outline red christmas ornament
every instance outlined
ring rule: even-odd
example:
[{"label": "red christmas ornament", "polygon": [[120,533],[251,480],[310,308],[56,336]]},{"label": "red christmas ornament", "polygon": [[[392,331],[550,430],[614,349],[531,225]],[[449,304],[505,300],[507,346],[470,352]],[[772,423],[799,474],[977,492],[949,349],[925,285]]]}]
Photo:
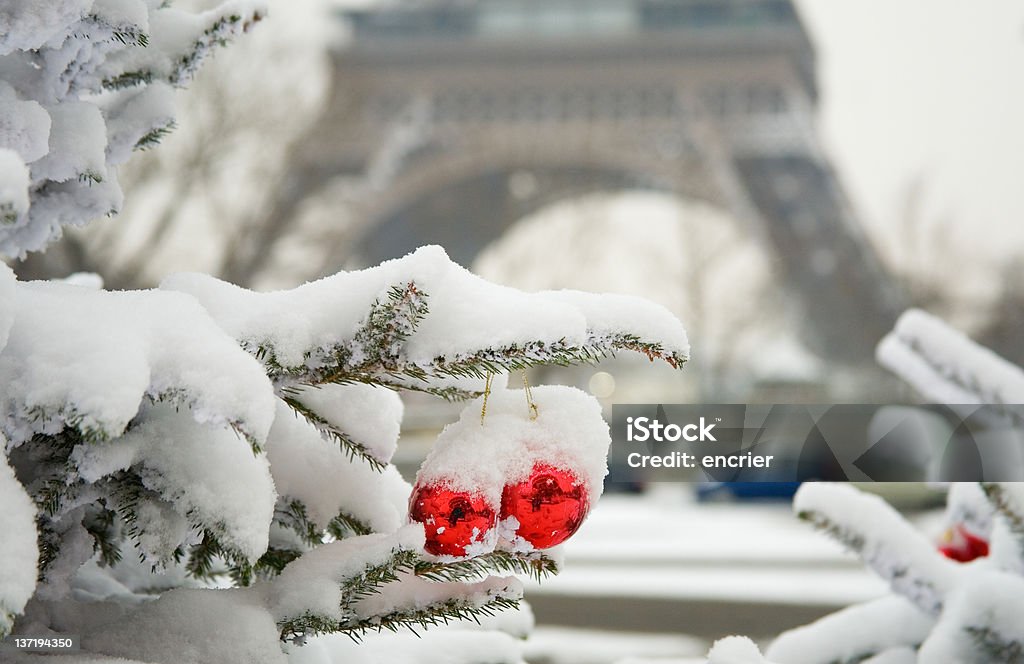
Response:
[{"label": "red christmas ornament", "polygon": [[410,518],[425,525],[425,550],[435,555],[466,556],[466,546],[485,539],[485,534],[496,526],[496,511],[482,496],[453,490],[442,484],[416,487],[410,502]]},{"label": "red christmas ornament", "polygon": [[989,556],[989,545],[987,541],[971,533],[959,524],[945,532],[943,544],[939,547],[939,551],[948,558],[960,562],[969,562],[980,557]]},{"label": "red christmas ornament", "polygon": [[545,549],[561,543],[577,531],[589,511],[589,499],[586,487],[573,472],[539,464],[534,466],[528,479],[517,484],[504,486],[500,519],[515,517],[519,524],[516,534],[532,544],[537,549]]}]

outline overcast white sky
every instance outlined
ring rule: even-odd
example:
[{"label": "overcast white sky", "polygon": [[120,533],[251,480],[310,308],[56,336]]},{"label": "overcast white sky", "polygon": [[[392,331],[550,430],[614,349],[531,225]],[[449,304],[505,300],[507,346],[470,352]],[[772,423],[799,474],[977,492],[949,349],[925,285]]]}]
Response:
[{"label": "overcast white sky", "polygon": [[948,214],[957,222],[964,242],[978,242],[996,254],[1008,252],[1024,255],[1024,3],[1019,0],[796,0],[819,51],[819,78],[822,84],[821,131],[865,223],[882,230],[898,213],[900,199],[915,176],[924,179],[927,207],[932,214]]}]

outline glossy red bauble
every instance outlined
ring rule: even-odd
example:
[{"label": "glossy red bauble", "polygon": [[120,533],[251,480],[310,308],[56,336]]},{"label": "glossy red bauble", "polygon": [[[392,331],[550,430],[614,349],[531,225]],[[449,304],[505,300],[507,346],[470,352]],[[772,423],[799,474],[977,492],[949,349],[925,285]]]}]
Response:
[{"label": "glossy red bauble", "polygon": [[410,519],[424,524],[425,536],[425,549],[433,555],[466,556],[466,546],[485,540],[488,533],[496,526],[497,512],[482,496],[453,490],[444,485],[419,486],[414,490],[410,503]]},{"label": "glossy red bauble", "polygon": [[960,524],[945,533],[945,542],[939,547],[939,551],[948,558],[960,562],[969,562],[980,557],[989,556],[989,542],[971,533]]},{"label": "glossy red bauble", "polygon": [[575,533],[584,520],[589,510],[589,497],[586,487],[576,474],[566,470],[538,464],[533,468],[529,478],[521,483],[504,486],[500,519],[515,517],[519,524],[515,533],[538,549],[545,549],[559,544]]}]

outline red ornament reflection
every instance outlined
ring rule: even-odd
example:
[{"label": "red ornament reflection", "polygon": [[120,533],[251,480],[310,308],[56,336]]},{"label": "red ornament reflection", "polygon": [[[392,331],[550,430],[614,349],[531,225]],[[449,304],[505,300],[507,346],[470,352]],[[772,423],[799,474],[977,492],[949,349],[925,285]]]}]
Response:
[{"label": "red ornament reflection", "polygon": [[425,550],[435,555],[466,556],[466,547],[485,538],[485,534],[496,526],[496,512],[482,496],[453,490],[443,485],[429,485],[416,488],[410,502],[410,519],[424,524],[425,536]]},{"label": "red ornament reflection", "polygon": [[566,470],[538,464],[533,469],[528,480],[504,487],[500,519],[515,517],[519,524],[516,534],[532,544],[536,549],[545,549],[561,543],[575,533],[583,522],[589,510],[589,497],[586,487],[574,473]]}]

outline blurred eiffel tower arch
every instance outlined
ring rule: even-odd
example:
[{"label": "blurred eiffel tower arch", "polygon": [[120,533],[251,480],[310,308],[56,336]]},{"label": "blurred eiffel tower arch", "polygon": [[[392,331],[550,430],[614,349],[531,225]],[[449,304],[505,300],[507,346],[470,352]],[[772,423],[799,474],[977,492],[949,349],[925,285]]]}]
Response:
[{"label": "blurred eiffel tower arch", "polygon": [[341,12],[351,26],[351,40],[335,53],[332,103],[301,152],[307,177],[344,179],[361,221],[355,250],[366,264],[402,254],[425,242],[442,243],[455,260],[467,266],[478,252],[514,222],[555,201],[595,191],[651,188],[710,203],[730,212],[776,256],[789,288],[799,296],[811,347],[831,359],[865,361],[891,324],[900,298],[855,219],[813,127],[817,95],[814,50],[790,0],[449,0],[386,4],[378,8]]}]

